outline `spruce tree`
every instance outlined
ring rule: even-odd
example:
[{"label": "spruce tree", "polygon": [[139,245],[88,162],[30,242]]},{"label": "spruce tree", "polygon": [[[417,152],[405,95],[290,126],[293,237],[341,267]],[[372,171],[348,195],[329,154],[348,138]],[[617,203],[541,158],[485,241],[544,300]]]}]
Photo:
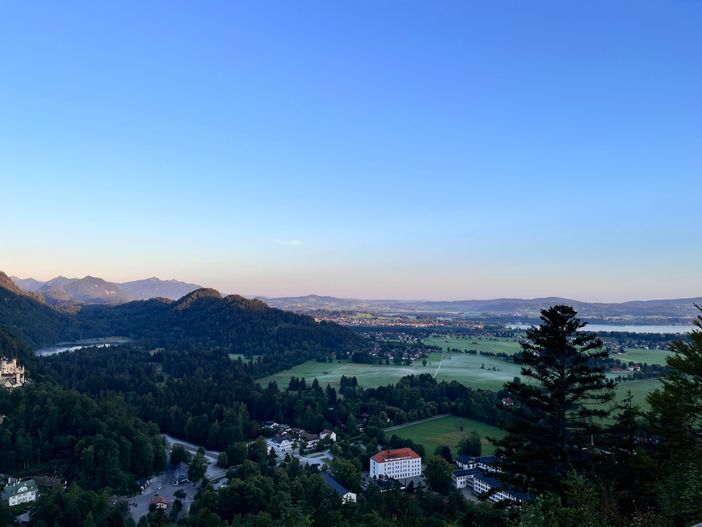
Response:
[{"label": "spruce tree", "polygon": [[686,339],[679,339],[672,344],[670,350],[674,353],[665,360],[669,369],[662,381],[662,388],[650,394],[648,398],[651,408],[651,419],[657,432],[662,437],[667,456],[674,461],[685,461],[691,457],[697,458],[702,447],[702,316],[698,316],[694,323],[693,330],[688,334]]},{"label": "spruce tree", "polygon": [[596,450],[592,446],[594,435],[599,429],[596,420],[607,417],[611,411],[608,404],[614,397],[614,383],[606,379],[604,361],[609,353],[602,349],[602,342],[593,334],[581,331],[585,324],[576,317],[576,311],[569,306],[557,305],[541,312],[541,325],[527,330],[526,340],[521,343],[522,350],[513,358],[521,365],[522,383],[515,380],[505,385],[515,405],[504,408],[509,415],[503,426],[508,433],[503,439],[496,441],[498,464],[502,471],[499,477],[520,489],[532,492],[551,491],[563,496],[564,490],[562,483],[571,471],[581,472],[589,465]]},{"label": "spruce tree", "polygon": [[658,442],[657,498],[664,515],[670,518],[675,525],[689,525],[702,521],[702,432],[702,316],[697,316],[693,329],[685,338],[675,341],[670,348],[673,353],[667,360],[668,371],[662,380],[662,389],[655,391],[647,396],[651,407],[649,418]]}]

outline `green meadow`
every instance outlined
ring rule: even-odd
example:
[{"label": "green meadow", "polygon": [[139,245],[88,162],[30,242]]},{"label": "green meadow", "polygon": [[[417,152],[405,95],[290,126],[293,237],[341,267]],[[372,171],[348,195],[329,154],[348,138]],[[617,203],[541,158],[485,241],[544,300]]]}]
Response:
[{"label": "green meadow", "polygon": [[[515,339],[507,338],[481,337],[464,337],[442,336],[426,337],[423,342],[428,345],[437,346],[445,350],[449,349],[472,350],[483,352],[514,354],[520,350],[519,342]],[[670,351],[662,350],[635,348],[625,348],[625,354],[615,354],[611,356],[625,362],[631,362],[664,365],[667,357],[671,355]]]},{"label": "green meadow", "polygon": [[[427,365],[423,366],[421,361],[416,361],[410,366],[359,364],[346,361],[329,363],[322,363],[314,361],[308,361],[292,368],[258,380],[263,385],[274,380],[282,389],[286,388],[292,376],[305,378],[309,382],[316,378],[322,385],[330,384],[338,387],[341,376],[356,377],[360,386],[367,388],[372,388],[395,383],[404,376],[425,373],[436,375],[437,380],[457,381],[467,386],[478,389],[500,390],[507,382],[520,375],[520,367],[516,364],[492,357],[459,353],[445,353],[442,360],[442,353],[430,353]],[[618,399],[622,398],[627,390],[631,390],[637,404],[645,405],[645,396],[659,385],[657,378],[623,383],[617,387]]]},{"label": "green meadow", "polygon": [[427,345],[437,346],[443,349],[475,350],[479,352],[485,352],[513,354],[519,351],[520,347],[517,340],[509,338],[485,337],[477,337],[469,336],[464,338],[452,336],[433,335],[422,340]]},{"label": "green meadow", "polygon": [[386,438],[395,435],[405,439],[409,439],[425,447],[427,455],[432,455],[437,446],[447,446],[451,448],[453,455],[457,456],[457,448],[461,440],[474,431],[481,435],[482,455],[489,455],[494,453],[494,446],[486,439],[489,437],[500,438],[505,435],[505,431],[499,428],[467,418],[454,416],[446,416],[438,419],[408,424],[386,431]]},{"label": "green meadow", "polygon": [[410,366],[359,364],[345,361],[329,363],[322,363],[314,361],[308,361],[295,367],[258,380],[262,385],[274,380],[282,387],[286,387],[291,376],[303,377],[309,381],[315,378],[322,384],[338,385],[341,376],[356,377],[360,386],[367,388],[396,383],[401,377],[426,373],[435,375],[438,380],[455,380],[472,387],[495,390],[501,388],[504,383],[519,375],[520,366],[492,357],[484,357],[477,355],[446,353],[442,361],[442,353],[435,352],[429,355],[427,365],[423,366],[421,361],[416,361]]}]

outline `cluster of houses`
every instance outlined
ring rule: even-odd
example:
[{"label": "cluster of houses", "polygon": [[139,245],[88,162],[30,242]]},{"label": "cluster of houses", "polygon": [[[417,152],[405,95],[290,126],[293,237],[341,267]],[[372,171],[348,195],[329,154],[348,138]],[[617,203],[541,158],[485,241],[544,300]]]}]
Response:
[{"label": "cluster of houses", "polygon": [[9,389],[19,388],[25,384],[25,368],[17,363],[17,359],[0,358],[0,386]]},{"label": "cluster of houses", "polygon": [[266,423],[265,427],[274,430],[276,435],[266,440],[269,451],[273,451],[278,455],[284,455],[292,452],[294,448],[304,448],[311,449],[316,448],[320,440],[329,438],[332,441],[336,442],[336,433],[331,430],[326,429],[318,434],[313,434],[299,428],[294,428],[283,424],[273,423]]},{"label": "cluster of houses", "polygon": [[495,456],[489,456],[473,457],[459,454],[456,463],[459,469],[454,471],[452,475],[453,486],[457,489],[470,488],[476,496],[489,493],[488,499],[495,503],[507,500],[519,504],[532,500],[529,495],[510,488],[493,476],[499,470],[495,465]]}]

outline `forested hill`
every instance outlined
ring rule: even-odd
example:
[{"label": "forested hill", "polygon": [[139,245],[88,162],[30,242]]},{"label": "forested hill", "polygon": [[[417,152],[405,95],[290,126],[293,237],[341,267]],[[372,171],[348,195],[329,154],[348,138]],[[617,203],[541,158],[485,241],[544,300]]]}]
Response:
[{"label": "forested hill", "polygon": [[98,328],[105,335],[122,335],[142,340],[151,345],[176,346],[185,349],[221,349],[235,353],[260,355],[283,354],[288,352],[303,353],[308,357],[335,352],[343,354],[360,349],[364,344],[363,339],[351,331],[332,323],[318,323],[313,318],[269,307],[259,300],[251,300],[235,295],[223,297],[214,289],[199,289],[174,302],[164,299],[132,302],[116,306],[85,306],[77,316],[84,326]]},{"label": "forested hill", "polygon": [[81,337],[84,331],[76,318],[68,313],[61,312],[42,302],[39,295],[32,296],[17,290],[9,279],[3,280],[7,276],[0,272],[0,324],[8,327],[25,342],[34,348],[47,344],[58,342],[62,340],[72,340]]},{"label": "forested hill", "polygon": [[218,350],[249,355],[261,355],[294,356],[301,360],[333,354],[343,355],[363,348],[364,340],[350,330],[332,323],[319,323],[309,316],[296,314],[269,307],[264,302],[233,295],[222,297],[217,291],[210,289],[198,289],[175,301],[164,299],[131,302],[115,306],[101,305],[85,305],[76,313],[61,312],[43,302],[0,284],[0,324],[7,326],[25,342],[34,348],[59,342],[87,338],[114,336],[127,336],[155,347],[175,347],[192,350]]}]

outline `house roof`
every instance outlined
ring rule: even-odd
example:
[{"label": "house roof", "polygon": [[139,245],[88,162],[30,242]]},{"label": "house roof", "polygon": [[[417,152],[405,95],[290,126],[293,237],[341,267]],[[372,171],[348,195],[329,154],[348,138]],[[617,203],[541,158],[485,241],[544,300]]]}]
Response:
[{"label": "house roof", "polygon": [[25,481],[21,481],[17,483],[9,485],[6,485],[2,493],[3,498],[7,500],[11,497],[28,492],[38,490],[37,484],[35,480],[31,479]]},{"label": "house roof", "polygon": [[151,502],[151,503],[156,504],[163,504],[168,505],[169,500],[167,496],[163,496],[157,495],[152,497]]},{"label": "house roof", "polygon": [[400,448],[402,449],[384,450],[376,454],[370,458],[379,463],[383,463],[408,459],[422,459],[419,455],[410,448]]},{"label": "house roof", "polygon": [[530,495],[505,486],[503,482],[494,478],[487,476],[481,471],[477,471],[474,475],[474,479],[485,483],[491,487],[498,489],[508,495],[512,500],[530,501],[533,499]]},{"label": "house roof", "polygon": [[459,454],[455,460],[463,464],[473,463],[494,464],[496,459],[495,455],[491,456],[484,456],[478,457],[470,456],[463,454]]},{"label": "house roof", "polygon": [[453,476],[456,477],[472,476],[480,472],[478,469],[459,469],[461,470],[457,470],[453,471]]},{"label": "house roof", "polygon": [[276,435],[270,440],[273,442],[277,444],[281,444],[285,441],[286,441],[290,442],[290,440],[280,435]]},{"label": "house roof", "polygon": [[329,474],[326,472],[321,472],[321,474],[324,479],[326,484],[335,492],[342,497],[350,493],[350,492],[337,481]]},{"label": "house roof", "polygon": [[477,471],[474,475],[474,479],[478,481],[482,481],[483,482],[491,487],[500,489],[504,487],[504,484],[499,480],[495,478],[485,475],[485,473],[481,471]]}]

